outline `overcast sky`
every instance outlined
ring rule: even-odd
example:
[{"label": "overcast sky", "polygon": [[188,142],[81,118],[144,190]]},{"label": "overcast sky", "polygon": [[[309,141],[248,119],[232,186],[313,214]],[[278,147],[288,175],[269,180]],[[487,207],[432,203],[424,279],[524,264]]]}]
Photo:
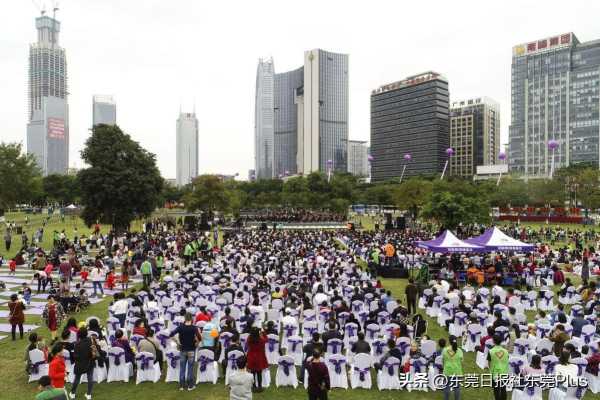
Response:
[{"label": "overcast sky", "polygon": [[[201,173],[239,173],[244,179],[253,164],[253,143],[255,76],[258,57],[273,56],[277,73],[300,67],[303,61],[303,51],[314,48],[349,54],[350,114],[349,138],[368,140],[370,135],[369,92],[379,86],[428,70],[440,72],[449,79],[451,101],[486,95],[501,103],[502,125],[502,143],[507,143],[510,118],[510,66],[512,45],[573,31],[581,42],[600,38],[600,1],[524,1],[424,1],[242,0],[236,1],[176,0],[61,0],[57,16],[61,23],[60,43],[67,51],[70,117],[70,166],[82,167],[79,154],[92,124],[92,94],[113,94],[117,100],[117,124],[156,156],[164,178],[175,178],[175,125],[180,105],[188,112],[195,106],[199,124]],[[0,141],[26,141],[28,44],[36,40],[35,19],[40,12],[34,4],[43,0],[1,0],[0,51]],[[49,10],[53,1],[47,0]]]}]

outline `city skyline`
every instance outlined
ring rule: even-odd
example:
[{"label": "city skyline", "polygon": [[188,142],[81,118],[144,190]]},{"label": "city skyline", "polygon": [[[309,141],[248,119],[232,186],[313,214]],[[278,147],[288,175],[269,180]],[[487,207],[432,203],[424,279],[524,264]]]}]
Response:
[{"label": "city skyline", "polygon": [[[297,54],[309,48],[321,48],[349,54],[351,63],[349,139],[364,140],[369,138],[369,92],[376,87],[425,70],[437,70],[451,81],[450,101],[484,95],[498,100],[502,108],[501,143],[507,143],[510,120],[510,60],[513,46],[564,32],[574,32],[581,42],[598,39],[600,32],[593,16],[600,6],[577,1],[565,8],[560,2],[546,2],[542,8],[535,1],[493,5],[478,11],[464,5],[437,3],[428,17],[435,31],[407,18],[399,27],[381,22],[380,15],[402,14],[410,4],[396,5],[377,2],[367,9],[335,2],[323,6],[322,16],[305,23],[312,28],[299,33],[288,31],[280,37],[268,34],[287,25],[279,17],[287,12],[286,7],[274,2],[261,7],[265,14],[248,4],[240,3],[240,16],[230,16],[224,26],[206,15],[224,15],[226,7],[218,5],[186,4],[185,10],[159,2],[139,2],[91,1],[84,4],[64,1],[58,14],[61,25],[61,45],[68,49],[69,73],[70,165],[82,166],[79,156],[92,118],[89,100],[94,93],[113,93],[119,100],[119,125],[155,155],[162,173],[167,178],[175,177],[175,149],[172,143],[172,116],[183,98],[197,98],[200,130],[208,134],[205,145],[211,151],[201,162],[200,171],[243,172],[254,166],[252,147],[256,58],[276,54],[278,70],[287,71],[297,67]],[[28,44],[33,41],[32,22],[40,13],[30,3],[12,0],[6,5],[12,14],[3,27],[8,32],[0,40],[5,70],[0,82],[7,95],[0,101],[1,141],[25,142],[26,107],[27,101],[23,88],[26,84],[25,63]],[[226,34],[218,40],[208,40],[191,53],[188,47],[196,37],[215,37],[214,33],[224,33],[234,26],[245,35]],[[469,13],[459,23],[444,18],[451,12],[461,15],[461,10]],[[309,10],[298,11],[298,21],[308,21]],[[331,18],[341,4],[345,10],[336,18]],[[105,29],[105,21],[114,18],[110,32]],[[220,62],[201,62],[207,54]],[[535,22],[517,15],[536,15]],[[457,54],[478,54],[474,57],[456,57]],[[268,29],[259,22],[272,21]],[[236,90],[235,98],[230,98],[231,88]],[[219,105],[231,101],[226,110]],[[157,28],[156,14],[162,18]]]}]

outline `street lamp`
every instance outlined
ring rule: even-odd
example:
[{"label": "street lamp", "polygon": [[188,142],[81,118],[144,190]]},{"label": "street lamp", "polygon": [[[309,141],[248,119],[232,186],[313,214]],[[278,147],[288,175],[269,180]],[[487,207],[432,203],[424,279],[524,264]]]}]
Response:
[{"label": "street lamp", "polygon": [[440,179],[443,180],[444,176],[448,166],[450,159],[453,155],[454,154],[454,150],[451,148],[447,148],[445,152],[446,152],[447,158],[442,174]]},{"label": "street lamp", "polygon": [[330,182],[332,171],[333,164],[333,160],[329,159],[328,159],[326,163],[327,164],[328,178],[328,183]]},{"label": "street lamp", "polygon": [[[505,159],[506,161],[507,156],[505,152],[500,152],[498,156],[498,158],[501,162],[501,165]],[[497,186],[499,186],[501,179],[502,175],[502,171],[500,171],[499,176],[497,182]]]},{"label": "street lamp", "polygon": [[552,139],[548,141],[548,147],[552,152],[551,168],[549,176],[551,180],[553,177],[554,170],[555,166],[555,151],[558,147],[559,145],[558,141]]},{"label": "street lamp", "polygon": [[411,161],[412,157],[410,153],[406,153],[405,155],[404,153],[403,159],[406,161],[403,167],[399,183],[403,183],[402,182],[406,167],[410,161]]}]

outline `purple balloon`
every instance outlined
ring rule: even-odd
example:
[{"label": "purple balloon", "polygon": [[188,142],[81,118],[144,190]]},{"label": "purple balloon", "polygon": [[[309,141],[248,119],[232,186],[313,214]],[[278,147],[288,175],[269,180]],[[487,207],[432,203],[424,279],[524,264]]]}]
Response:
[{"label": "purple balloon", "polygon": [[333,164],[333,160],[329,159],[328,161],[327,159],[327,165],[332,165]]},{"label": "purple balloon", "polygon": [[412,157],[410,153],[406,153],[403,158],[405,159],[403,160],[409,161],[413,158]]},{"label": "purple balloon", "polygon": [[505,160],[506,158],[507,157],[505,152],[500,152],[498,155],[499,160]]},{"label": "purple balloon", "polygon": [[368,155],[368,161],[371,162],[375,159],[374,158],[372,155]]},{"label": "purple balloon", "polygon": [[553,139],[548,141],[548,147],[550,150],[554,150],[559,147],[559,142]]},{"label": "purple balloon", "polygon": [[285,175],[289,175],[289,171],[287,169],[285,172]]},{"label": "purple balloon", "polygon": [[451,148],[447,148],[446,151],[447,156],[450,157],[454,154],[454,150]]}]

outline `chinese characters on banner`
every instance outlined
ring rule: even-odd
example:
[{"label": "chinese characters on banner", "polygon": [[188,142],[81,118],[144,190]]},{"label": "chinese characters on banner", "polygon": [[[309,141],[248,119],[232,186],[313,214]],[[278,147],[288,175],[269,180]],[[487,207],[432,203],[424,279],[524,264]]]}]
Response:
[{"label": "chinese characters on banner", "polygon": [[55,139],[65,139],[65,127],[64,120],[60,118],[48,118],[48,138]]}]

